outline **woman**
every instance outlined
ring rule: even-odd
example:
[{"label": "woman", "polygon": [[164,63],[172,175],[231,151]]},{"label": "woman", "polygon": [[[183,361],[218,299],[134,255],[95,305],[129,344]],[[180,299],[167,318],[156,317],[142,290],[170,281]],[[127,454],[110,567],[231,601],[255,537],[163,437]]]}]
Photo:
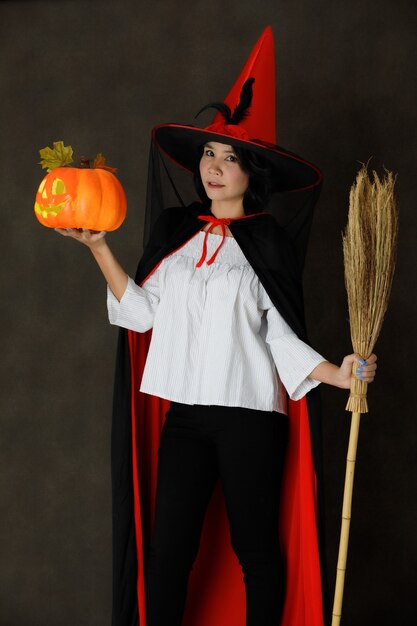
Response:
[{"label": "woman", "polygon": [[[246,593],[246,626],[276,626],[283,615],[285,576],[280,551],[277,520],[279,513],[281,483],[288,436],[288,402],[301,400],[322,382],[349,390],[354,363],[357,376],[369,383],[375,379],[376,356],[371,354],[366,363],[356,354],[346,355],[340,367],[330,363],[303,341],[302,303],[300,299],[299,270],[293,247],[264,210],[275,184],[277,157],[280,164],[280,188],[286,185],[282,162],[283,152],[247,140],[242,130],[246,112],[251,107],[253,78],[243,84],[239,105],[245,114],[232,116],[216,104],[224,118],[199,133],[199,129],[185,129],[195,148],[204,137],[203,151],[195,165],[188,166],[191,147],[185,158],[188,169],[193,172],[201,201],[178,211],[178,216],[169,222],[169,250],[157,253],[160,262],[150,261],[151,270],[140,287],[129,277],[112,254],[103,233],[57,229],[59,233],[88,245],[108,284],[109,319],[112,323],[139,333],[154,329],[140,388],[142,393],[172,401],[160,437],[154,526],[146,564],[146,626],[180,626],[183,618],[189,576],[198,551],[204,516],[216,482],[220,478],[230,525],[231,542],[242,569]],[[179,162],[178,149],[183,151],[184,141],[173,142],[165,125],[156,137],[164,149]],[[283,156],[291,162],[291,174],[302,188],[306,169],[319,171],[290,153]],[[271,299],[268,288],[271,280],[279,284],[279,299],[285,301],[281,313]],[[143,257],[149,258],[158,246],[156,233]],[[153,232],[158,233],[165,229],[168,218],[165,211]],[[312,619],[313,607],[305,624],[319,624],[320,617]],[[270,251],[260,250],[257,264],[255,248],[272,246]],[[133,623],[118,617],[113,624]],[[182,232],[176,240],[173,234],[177,226]]]}]

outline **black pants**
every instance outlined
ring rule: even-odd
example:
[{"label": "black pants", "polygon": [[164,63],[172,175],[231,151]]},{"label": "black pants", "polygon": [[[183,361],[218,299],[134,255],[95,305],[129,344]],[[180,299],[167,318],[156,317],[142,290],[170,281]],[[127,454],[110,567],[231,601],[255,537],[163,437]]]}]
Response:
[{"label": "black pants", "polygon": [[288,431],[287,417],[279,413],[234,407],[187,405],[172,402],[162,431],[159,452],[155,522],[146,569],[147,626],[180,626],[185,605],[188,577],[198,551],[201,530],[207,506],[217,479],[221,481],[229,520],[232,545],[243,571],[246,594],[246,626],[277,626],[281,614],[284,580],[279,548],[277,519],[281,478]]}]

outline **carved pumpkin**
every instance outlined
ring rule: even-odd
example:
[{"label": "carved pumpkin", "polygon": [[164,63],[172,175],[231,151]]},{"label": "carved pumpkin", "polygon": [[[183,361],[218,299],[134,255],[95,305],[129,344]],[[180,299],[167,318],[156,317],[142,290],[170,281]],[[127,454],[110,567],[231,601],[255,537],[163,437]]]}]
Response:
[{"label": "carved pumpkin", "polygon": [[[111,231],[117,229],[122,223],[126,214],[126,199],[122,186],[111,170],[104,165],[104,159],[100,154],[95,161],[95,167],[91,168],[57,167],[51,166],[51,170],[42,181],[38,189],[34,207],[36,216],[40,223],[47,227],[54,228],[83,228],[100,231]],[[58,146],[63,142],[57,142],[54,146]]]}]

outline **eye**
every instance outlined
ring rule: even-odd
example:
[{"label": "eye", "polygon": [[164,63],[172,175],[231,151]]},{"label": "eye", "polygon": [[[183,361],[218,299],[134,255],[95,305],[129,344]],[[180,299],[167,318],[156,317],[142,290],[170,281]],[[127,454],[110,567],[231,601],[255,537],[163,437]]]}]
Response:
[{"label": "eye", "polygon": [[227,155],[229,156],[225,159],[231,162],[237,162],[238,160],[236,156],[231,154],[232,155]]},{"label": "eye", "polygon": [[205,148],[204,151],[204,155],[207,156],[214,156],[214,154],[213,150],[209,149],[210,148]]},{"label": "eye", "polygon": [[55,178],[53,181],[52,186],[52,193],[53,195],[57,195],[66,193],[66,189],[64,181],[59,178]]}]

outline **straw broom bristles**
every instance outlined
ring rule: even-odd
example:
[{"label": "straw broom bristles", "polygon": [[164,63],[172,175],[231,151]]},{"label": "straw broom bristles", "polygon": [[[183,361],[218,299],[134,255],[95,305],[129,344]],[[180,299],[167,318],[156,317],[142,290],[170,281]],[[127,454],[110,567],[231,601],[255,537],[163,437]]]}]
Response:
[{"label": "straw broom bristles", "polygon": [[[392,172],[387,171],[382,181],[373,170],[374,183],[369,180],[366,166],[363,166],[350,190],[350,201],[348,222],[343,239],[343,245],[345,268],[345,281],[348,299],[351,336],[353,348],[364,360],[371,355],[381,329],[384,316],[387,308],[395,265],[396,245],[398,225],[397,210],[394,194],[395,179]],[[366,396],[367,384],[353,376],[350,396],[345,410],[363,413],[368,412]]]}]

